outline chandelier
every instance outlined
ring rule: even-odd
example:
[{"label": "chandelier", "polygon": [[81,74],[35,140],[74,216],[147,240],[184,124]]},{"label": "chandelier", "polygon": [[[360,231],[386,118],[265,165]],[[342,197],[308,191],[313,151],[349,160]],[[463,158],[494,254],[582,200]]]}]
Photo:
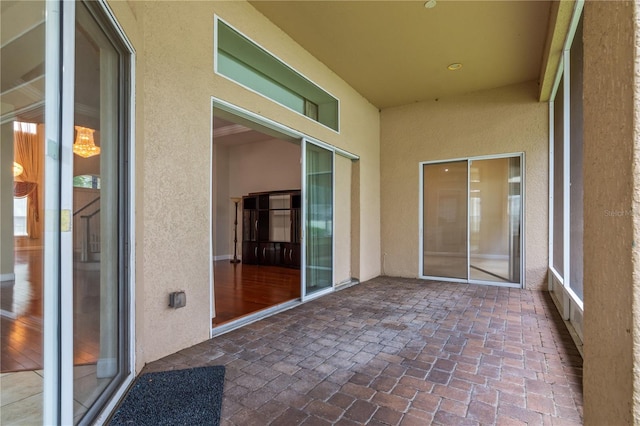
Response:
[{"label": "chandelier", "polygon": [[17,162],[14,161],[13,164],[13,176],[16,177],[22,174],[24,170],[23,166]]},{"label": "chandelier", "polygon": [[75,126],[77,133],[76,139],[73,148],[73,152],[81,157],[86,158],[94,156],[100,154],[100,147],[95,146],[93,134],[96,130],[88,128],[79,126]]}]

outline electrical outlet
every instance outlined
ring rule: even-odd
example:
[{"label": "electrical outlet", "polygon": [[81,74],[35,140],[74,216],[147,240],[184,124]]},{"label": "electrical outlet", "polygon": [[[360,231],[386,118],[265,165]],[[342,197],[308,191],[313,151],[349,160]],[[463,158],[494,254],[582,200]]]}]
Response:
[{"label": "electrical outlet", "polygon": [[179,292],[174,292],[170,293],[169,298],[169,306],[175,308],[175,309],[180,308],[186,306],[186,293],[183,291],[177,291]]}]

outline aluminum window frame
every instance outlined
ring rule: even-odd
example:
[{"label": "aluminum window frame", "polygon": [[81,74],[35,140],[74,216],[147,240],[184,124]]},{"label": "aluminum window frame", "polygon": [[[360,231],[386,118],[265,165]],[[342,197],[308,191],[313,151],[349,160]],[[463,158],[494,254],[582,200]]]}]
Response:
[{"label": "aluminum window frame", "polygon": [[[214,59],[214,74],[221,77],[281,106],[335,133],[340,134],[341,122],[341,102],[339,98],[310,79],[273,53],[232,25],[218,15],[214,15],[214,49],[213,53]],[[272,98],[267,95],[232,78],[220,72],[218,68],[219,60],[219,44],[218,35],[220,22],[237,33],[247,41],[270,56],[274,60],[278,62],[312,86],[332,98],[336,101],[336,126],[335,128],[309,116],[290,107]],[[291,90],[288,86],[282,86],[286,89]]]}]

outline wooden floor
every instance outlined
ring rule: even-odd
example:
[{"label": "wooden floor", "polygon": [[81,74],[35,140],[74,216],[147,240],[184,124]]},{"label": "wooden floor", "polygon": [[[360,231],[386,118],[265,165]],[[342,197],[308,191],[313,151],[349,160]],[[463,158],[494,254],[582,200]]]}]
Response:
[{"label": "wooden floor", "polygon": [[291,300],[299,299],[301,294],[300,275],[300,269],[269,266],[245,265],[241,263],[233,264],[227,260],[214,262],[214,291],[216,316],[212,321],[212,325],[216,326],[254,312]]},{"label": "wooden floor", "polygon": [[[0,372],[6,372],[43,369],[43,249],[31,249],[29,250],[16,250],[14,263],[15,281],[4,281],[0,287]],[[99,314],[100,304],[99,283],[100,276],[98,271],[77,270],[74,266],[74,365],[83,365],[96,363],[99,352]]]}]

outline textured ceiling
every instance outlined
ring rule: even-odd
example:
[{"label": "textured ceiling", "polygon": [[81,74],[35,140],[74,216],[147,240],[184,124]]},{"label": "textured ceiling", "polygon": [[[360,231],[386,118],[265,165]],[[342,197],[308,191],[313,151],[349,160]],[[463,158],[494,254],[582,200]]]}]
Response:
[{"label": "textured ceiling", "polygon": [[[539,79],[543,49],[549,21],[550,1],[471,1],[437,0],[437,5],[431,9],[424,8],[424,1],[267,1],[257,0],[250,3],[312,54],[325,64],[377,107],[384,108],[425,100],[499,87]],[[447,66],[452,63],[463,63],[463,68],[457,71],[448,71]]]}]

